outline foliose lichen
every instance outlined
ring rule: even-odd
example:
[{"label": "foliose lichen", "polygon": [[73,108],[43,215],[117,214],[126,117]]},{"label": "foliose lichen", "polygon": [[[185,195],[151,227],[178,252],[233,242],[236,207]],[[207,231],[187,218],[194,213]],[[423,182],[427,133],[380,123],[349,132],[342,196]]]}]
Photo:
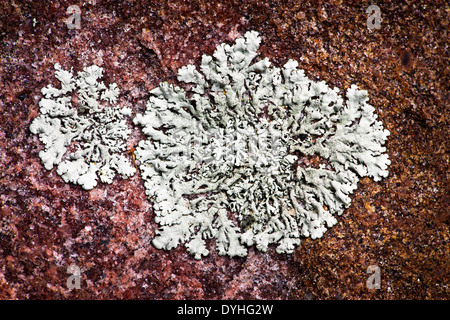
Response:
[{"label": "foliose lichen", "polygon": [[261,40],[257,32],[248,32],[232,45],[220,44],[212,56],[204,55],[199,70],[192,64],[179,69],[178,78],[183,88],[164,82],[152,90],[144,113],[137,115],[134,121],[148,138],[140,142],[135,152],[145,184],[146,193],[153,202],[156,221],[160,226],[153,244],[158,248],[169,250],[182,243],[197,260],[209,253],[206,240],[214,239],[219,255],[246,256],[248,246],[255,245],[258,250],[267,251],[269,244],[276,244],[278,253],[291,253],[300,243],[300,237],[318,238],[337,222],[336,218],[350,205],[352,192],[356,189],[359,178],[368,176],[377,181],[388,174],[387,167],[390,163],[384,144],[389,133],[377,119],[372,106],[368,104],[368,92],[353,85],[346,92],[344,101],[337,88],[331,89],[323,82],[316,82],[307,78],[296,61],[290,60],[281,68],[272,66],[267,58],[255,61]]},{"label": "foliose lichen", "polygon": [[[231,45],[220,44],[212,56],[204,55],[199,70],[191,64],[178,70],[178,79],[183,88],[164,82],[152,90],[144,113],[136,115],[134,123],[140,125],[147,138],[141,141],[135,151],[148,197],[152,200],[156,221],[160,227],[153,242],[156,248],[169,250],[182,243],[197,260],[209,253],[207,239],[214,239],[219,255],[246,256],[249,245],[266,252],[270,244],[277,244],[277,253],[292,253],[302,237],[319,238],[336,223],[336,219],[351,203],[350,197],[361,177],[370,176],[377,182],[388,174],[387,168],[390,163],[384,144],[389,134],[383,127],[368,102],[368,92],[353,85],[345,92],[345,102],[337,88],[331,89],[323,82],[316,82],[307,78],[296,61],[290,60],[281,68],[272,66],[268,59],[257,60],[260,38],[257,32],[251,31]],[[31,132],[38,135],[46,147],[38,153],[46,169],[57,167],[56,172],[67,182],[78,184],[88,190],[96,186],[98,178],[105,183],[112,183],[116,173],[127,179],[137,171],[124,153],[130,130],[125,119],[131,115],[131,109],[115,106],[119,91],[114,83],[107,88],[101,80],[103,69],[92,65],[75,75],[55,64],[56,76],[62,88],[48,86],[42,89],[43,98],[39,101],[40,114],[30,125]]]},{"label": "foliose lichen", "polygon": [[87,190],[94,188],[97,184],[98,177],[103,183],[111,183],[118,173],[125,179],[131,176],[137,171],[124,152],[127,148],[126,141],[131,131],[128,126],[125,118],[131,116],[131,108],[120,108],[115,105],[119,92],[117,85],[112,83],[108,88],[99,80],[102,76],[103,69],[94,65],[85,68],[74,77],[72,71],[63,70],[57,62],[55,68],[55,74],[61,85],[60,89],[49,85],[41,90],[44,97],[39,101],[40,115],[30,124],[30,131],[38,135],[45,148],[38,153],[46,169],[51,170],[56,164],[58,173],[64,181],[80,185]]}]

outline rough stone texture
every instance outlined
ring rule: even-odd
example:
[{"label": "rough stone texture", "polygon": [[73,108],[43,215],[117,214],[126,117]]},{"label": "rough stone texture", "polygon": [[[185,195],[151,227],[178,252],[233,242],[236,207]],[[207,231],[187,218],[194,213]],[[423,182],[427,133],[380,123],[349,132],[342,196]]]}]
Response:
[{"label": "rough stone texture", "polygon": [[[157,299],[448,299],[450,295],[449,192],[449,69],[448,26],[450,7],[445,1],[402,1],[380,4],[382,20],[381,29],[371,31],[366,27],[368,1],[357,3],[340,1],[305,3],[298,1],[203,1],[129,1],[125,2],[92,0],[76,3],[69,1],[1,1],[0,11],[0,299],[110,299],[114,298]],[[250,249],[247,258],[218,257],[215,250],[198,262],[180,248],[167,252],[155,249],[150,243],[157,225],[153,221],[152,205],[145,197],[143,183],[138,174],[128,180],[116,179],[112,185],[100,185],[89,193],[78,186],[65,184],[55,171],[45,171],[37,154],[43,145],[28,130],[31,120],[37,116],[41,88],[49,83],[56,85],[52,65],[58,61],[64,68],[78,70],[95,63],[105,69],[104,82],[116,82],[121,90],[119,102],[137,112],[144,110],[149,91],[161,81],[176,82],[176,69],[188,63],[198,64],[203,53],[211,54],[218,43],[233,41],[248,30],[257,30],[262,36],[261,54],[280,66],[290,58],[297,60],[309,78],[322,80],[343,90],[354,84],[369,91],[370,100],[385,127],[391,132],[387,145],[391,161],[389,177],[377,183],[367,178],[361,180],[352,202],[337,224],[319,240],[305,240],[293,255],[278,255],[272,246],[266,254]],[[79,3],[82,12],[80,29],[69,30],[65,23],[67,6]],[[366,286],[368,265],[379,265],[381,272],[381,290],[369,290]],[[82,268],[81,289],[68,289],[66,270],[72,263]],[[129,143],[130,153],[142,136],[136,127]]]}]

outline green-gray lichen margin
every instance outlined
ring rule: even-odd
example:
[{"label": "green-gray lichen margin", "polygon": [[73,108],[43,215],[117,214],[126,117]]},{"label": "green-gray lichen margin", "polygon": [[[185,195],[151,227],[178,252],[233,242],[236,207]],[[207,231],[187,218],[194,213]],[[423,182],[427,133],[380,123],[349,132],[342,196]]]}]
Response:
[{"label": "green-gray lichen margin", "polygon": [[[134,121],[148,138],[140,142],[135,152],[145,184],[146,193],[153,204],[156,222],[160,225],[153,243],[156,248],[169,250],[183,244],[196,259],[209,254],[207,239],[213,239],[219,255],[246,256],[249,245],[265,252],[270,244],[275,244],[277,253],[291,253],[300,243],[301,237],[319,238],[337,222],[336,218],[350,205],[352,192],[356,189],[359,178],[368,176],[377,181],[388,175],[387,167],[390,163],[384,144],[389,133],[377,119],[372,106],[368,104],[368,92],[353,85],[346,91],[345,102],[337,88],[331,89],[323,82],[316,82],[307,78],[296,61],[290,60],[281,68],[272,66],[268,59],[257,60],[260,38],[257,32],[250,31],[232,45],[220,44],[212,56],[204,55],[199,70],[191,64],[178,69],[178,78],[183,88],[164,82],[152,90],[145,112],[136,116]],[[320,159],[320,164],[315,166],[304,165],[311,156]]]}]

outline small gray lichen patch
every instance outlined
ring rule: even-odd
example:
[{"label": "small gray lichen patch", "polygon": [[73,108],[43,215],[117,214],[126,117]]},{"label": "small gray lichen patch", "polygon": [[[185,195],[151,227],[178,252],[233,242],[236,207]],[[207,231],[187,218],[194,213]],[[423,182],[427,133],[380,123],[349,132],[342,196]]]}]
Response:
[{"label": "small gray lichen patch", "polygon": [[40,114],[30,125],[30,131],[38,136],[46,148],[38,153],[45,167],[49,171],[56,165],[56,171],[65,181],[80,185],[87,190],[94,188],[97,184],[98,177],[104,183],[112,183],[114,177],[118,174],[125,178],[132,176],[136,170],[129,159],[123,154],[126,149],[126,141],[131,131],[128,126],[125,118],[131,116],[131,109],[115,106],[119,92],[117,85],[112,83],[108,88],[99,80],[102,76],[103,69],[95,65],[85,68],[74,77],[72,71],[66,71],[57,63],[55,67],[56,77],[61,84],[61,88],[56,88],[50,85],[40,90],[44,96],[39,102]]},{"label": "small gray lichen patch", "polygon": [[[204,55],[199,70],[193,65],[183,66],[178,73],[178,79],[183,85],[184,89],[165,82],[153,89],[144,114],[138,114],[134,120],[148,137],[140,142],[135,153],[138,160],[148,197],[153,201],[156,221],[160,226],[153,244],[158,248],[169,250],[182,243],[197,260],[209,253],[206,240],[214,239],[219,255],[246,256],[248,246],[255,245],[258,250],[267,251],[269,244],[276,244],[278,253],[291,253],[300,243],[300,237],[318,238],[337,222],[336,218],[351,204],[350,194],[356,189],[359,178],[368,176],[377,181],[388,174],[387,168],[390,163],[384,144],[389,133],[376,118],[373,107],[368,104],[368,92],[353,85],[347,90],[344,101],[337,88],[331,89],[323,82],[315,82],[307,78],[296,61],[290,60],[281,68],[272,66],[268,59],[256,60],[261,39],[256,31],[247,33],[232,45],[220,44],[212,56]],[[320,164],[313,166],[304,165],[311,156],[321,159]],[[52,156],[49,163],[53,163],[56,156]]]}]

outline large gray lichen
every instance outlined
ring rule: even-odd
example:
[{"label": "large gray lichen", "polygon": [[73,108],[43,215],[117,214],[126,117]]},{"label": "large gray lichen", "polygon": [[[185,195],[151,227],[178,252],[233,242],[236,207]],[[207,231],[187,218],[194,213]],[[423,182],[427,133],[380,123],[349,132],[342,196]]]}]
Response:
[{"label": "large gray lichen", "polygon": [[126,178],[132,176],[136,170],[129,160],[123,153],[126,149],[126,140],[131,131],[126,122],[126,117],[131,115],[131,109],[108,105],[115,103],[119,94],[119,90],[116,84],[112,84],[107,87],[98,79],[102,77],[103,69],[95,65],[85,68],[74,77],[71,71],[63,70],[59,64],[55,64],[56,77],[61,83],[61,89],[49,85],[41,90],[44,97],[39,101],[40,115],[30,124],[30,132],[39,135],[39,139],[44,143],[45,149],[40,151],[39,155],[46,169],[50,170],[57,164],[57,172],[65,181],[81,185],[84,189],[89,190],[96,186],[98,177],[105,183],[111,183],[117,173]]},{"label": "large gray lichen", "polygon": [[[172,249],[182,242],[196,259],[208,254],[206,239],[214,239],[219,255],[246,256],[248,246],[254,245],[264,252],[271,243],[277,244],[278,253],[291,253],[300,242],[300,237],[317,238],[337,222],[336,218],[351,202],[349,195],[355,190],[360,177],[368,176],[377,181],[388,174],[387,167],[390,163],[383,145],[389,133],[376,118],[373,107],[368,104],[368,93],[353,86],[347,90],[345,103],[337,88],[331,89],[323,82],[315,82],[308,79],[295,61],[290,60],[282,68],[272,67],[267,58],[254,62],[260,43],[258,32],[247,32],[244,38],[237,39],[234,45],[220,44],[212,56],[203,55],[199,71],[192,65],[182,67],[178,73],[178,80],[184,84],[184,89],[164,82],[153,89],[144,114],[137,115],[134,122],[141,126],[148,139],[140,142],[136,152],[148,196],[153,201],[156,221],[160,226],[153,243],[157,248]],[[314,162],[312,156],[320,160],[316,165],[307,165]]]}]

